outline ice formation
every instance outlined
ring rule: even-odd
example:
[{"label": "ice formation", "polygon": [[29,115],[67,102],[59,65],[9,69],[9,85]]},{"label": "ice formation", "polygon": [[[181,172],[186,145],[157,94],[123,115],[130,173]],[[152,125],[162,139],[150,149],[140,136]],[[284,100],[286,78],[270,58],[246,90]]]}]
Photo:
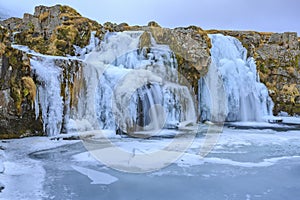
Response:
[{"label": "ice formation", "polygon": [[41,107],[42,120],[43,120],[44,131],[50,136],[52,136],[60,133],[62,128],[63,118],[63,100],[61,96],[61,69],[55,65],[53,58],[32,58],[31,61],[31,65],[34,72],[36,75],[38,83],[39,81],[38,88],[35,103],[35,109],[36,115],[38,118]]},{"label": "ice formation", "polygon": [[[189,120],[196,123],[196,115],[194,103],[189,87],[178,84],[178,79],[177,64],[175,56],[167,46],[161,45],[157,45],[153,40],[151,49],[138,49],[139,39],[143,32],[125,32],[121,33],[108,33],[99,50],[91,53],[85,61],[87,64],[84,69],[84,75],[87,82],[87,95],[81,95],[79,103],[79,107],[89,107],[89,111],[83,114],[77,115],[77,120],[88,119],[94,123],[90,125],[94,129],[119,129],[124,132],[145,131],[174,127],[180,122]],[[87,108],[81,110],[87,111]]]},{"label": "ice formation", "polygon": [[[116,33],[107,33],[100,46],[92,33],[90,45],[83,49],[75,48],[79,57],[66,59],[81,59],[83,66],[75,75],[80,84],[78,88],[78,102],[70,109],[70,92],[66,86],[64,100],[61,95],[61,85],[64,78],[61,68],[54,63],[58,57],[44,56],[33,52],[33,57],[31,61],[33,72],[38,82],[37,98],[35,107],[37,116],[41,113],[45,132],[49,135],[55,135],[65,131],[72,132],[76,131],[99,130],[107,129],[120,131],[128,133],[139,131],[153,131],[165,128],[175,128],[184,122],[196,122],[198,113],[191,86],[179,84],[178,76],[177,63],[175,56],[168,46],[156,44],[153,38],[151,38],[151,48],[139,48],[140,37],[144,33],[139,31],[131,32],[125,32]],[[217,34],[210,36],[213,46],[211,50],[212,62],[207,75],[199,80],[199,102],[198,109],[202,120],[223,121],[261,121],[264,116],[272,114],[272,102],[267,89],[259,80],[254,58],[247,58],[247,51],[238,40],[232,37]],[[72,80],[64,80],[64,84],[68,85],[70,81],[74,84],[78,84]],[[19,49],[24,47],[14,45]]]},{"label": "ice formation", "polygon": [[[123,132],[148,131],[160,130],[162,128],[176,128],[181,122],[186,121],[196,122],[197,114],[193,97],[190,86],[180,85],[178,79],[177,62],[174,55],[168,46],[156,44],[153,38],[151,48],[138,49],[140,37],[143,32],[124,32],[120,33],[110,33],[106,34],[104,41],[90,53],[83,57],[84,52],[91,51],[91,46],[96,45],[98,42],[91,38],[92,45],[87,49],[82,49],[83,53],[77,48],[77,53],[83,61],[84,65],[76,75],[83,83],[78,94],[78,102],[75,108],[69,109],[65,109],[65,105],[68,99],[63,101],[61,96],[60,85],[62,80],[61,69],[55,65],[54,58],[49,57],[37,58],[31,59],[31,64],[39,82],[37,100],[36,111],[37,117],[39,114],[39,108],[41,108],[45,132],[49,135],[54,135],[59,133],[63,130],[74,131],[81,131],[103,129],[119,130]],[[71,91],[64,91],[68,95]]]},{"label": "ice formation", "polygon": [[[219,34],[209,35],[212,42],[212,47],[211,51],[212,59],[212,64],[207,75],[199,81],[200,85],[200,107],[202,120],[211,120],[211,113],[218,115],[226,114],[226,121],[259,121],[263,120],[263,116],[272,115],[273,102],[269,96],[266,86],[259,81],[259,76],[256,69],[256,65],[254,59],[251,57],[247,58],[247,51],[237,39],[232,37]],[[224,113],[221,108],[219,113],[216,111],[211,112],[211,104],[212,98],[217,99],[217,101],[222,101],[225,106]],[[223,87],[216,87],[212,84],[218,75],[221,76]],[[222,92],[217,92],[219,91],[225,90],[225,94]]]}]

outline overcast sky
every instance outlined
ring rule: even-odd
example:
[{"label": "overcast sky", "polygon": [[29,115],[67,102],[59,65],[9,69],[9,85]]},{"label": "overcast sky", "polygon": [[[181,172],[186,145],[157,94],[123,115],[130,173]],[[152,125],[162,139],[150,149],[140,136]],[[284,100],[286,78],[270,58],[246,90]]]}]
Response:
[{"label": "overcast sky", "polygon": [[22,0],[0,0],[0,12],[7,12],[11,15],[21,17],[24,12],[30,13],[34,13],[34,6],[39,5],[52,5],[59,4],[68,5],[74,8],[84,16],[96,20],[100,23],[108,21],[119,23],[126,22],[131,25],[144,25],[153,20],[158,22],[162,26],[171,28],[181,26],[196,25],[206,29],[221,29],[244,30],[271,31],[275,32],[296,31],[300,35],[300,0],[108,0],[104,1],[98,0]]}]

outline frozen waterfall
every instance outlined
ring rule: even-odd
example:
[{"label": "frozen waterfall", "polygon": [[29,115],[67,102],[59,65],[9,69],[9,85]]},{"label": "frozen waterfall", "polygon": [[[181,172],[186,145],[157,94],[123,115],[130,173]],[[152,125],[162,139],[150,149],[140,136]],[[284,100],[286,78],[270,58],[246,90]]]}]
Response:
[{"label": "frozen waterfall", "polygon": [[[96,46],[97,42],[90,45],[89,50],[83,49],[80,58],[63,58],[33,54],[31,64],[37,83],[36,116],[42,116],[45,132],[49,135],[54,135],[65,132],[109,129],[129,133],[145,131],[154,133],[162,128],[176,128],[181,122],[197,122],[197,114],[192,86],[179,84],[178,66],[175,55],[168,46],[156,44],[155,40],[151,38],[151,47],[139,48],[139,44],[142,31],[126,32],[107,33],[100,45]],[[261,121],[265,115],[272,115],[273,104],[266,87],[260,83],[255,63],[253,58],[247,58],[247,51],[237,39],[217,34],[210,36],[213,46],[211,50],[212,62],[207,75],[199,80],[199,103],[198,108],[202,120],[222,121],[223,118],[229,121]],[[56,64],[58,59],[68,60],[73,59],[83,63],[79,69],[64,77],[69,71]]]},{"label": "frozen waterfall", "polygon": [[[106,129],[120,131],[127,133],[146,131],[153,134],[162,128],[176,128],[182,121],[196,122],[197,118],[194,96],[191,86],[178,84],[177,62],[175,56],[168,46],[156,44],[152,37],[151,47],[139,48],[140,37],[143,32],[122,32],[118,33],[107,33],[104,40],[99,46],[95,46],[93,51],[83,56],[88,51],[84,49],[76,54],[81,56],[73,59],[83,62],[82,67],[68,75],[63,75],[70,72],[62,66],[57,66],[55,61],[62,58],[35,54],[31,61],[34,76],[38,82],[38,91],[35,108],[37,118],[41,113],[45,131],[50,136],[64,132],[68,132]],[[63,58],[67,60],[71,58]]]},{"label": "frozen waterfall", "polygon": [[39,115],[40,109],[41,106],[41,112],[43,123],[43,127],[45,132],[50,136],[56,135],[61,132],[62,127],[63,123],[63,99],[61,96],[61,82],[62,76],[61,74],[62,70],[57,66],[52,58],[34,58],[30,61],[33,70],[36,76],[39,83],[37,89],[37,93],[35,103],[35,107],[36,117],[40,116]]},{"label": "frozen waterfall", "polygon": [[[209,35],[212,42],[212,50],[211,48],[212,62],[208,74],[203,78],[200,79],[199,84],[200,107],[201,117],[202,120],[211,120],[211,112],[217,115],[221,115],[225,114],[226,121],[262,121],[264,116],[272,115],[273,103],[268,94],[268,90],[264,84],[260,83],[254,59],[251,57],[247,59],[247,50],[242,45],[240,41],[235,38],[218,34]],[[215,113],[218,111],[212,111],[211,101],[216,99],[225,105],[224,113],[222,113],[222,109],[220,109],[220,113]],[[221,77],[223,88],[216,88],[213,83],[218,75]],[[225,94],[217,91],[221,89],[225,90]]]},{"label": "frozen waterfall", "polygon": [[80,96],[78,107],[83,107],[84,113],[78,115],[79,111],[74,119],[76,122],[87,119],[91,124],[91,129],[109,129],[120,130],[127,133],[138,131],[150,131],[159,130],[162,128],[176,128],[181,121],[189,121],[196,122],[196,117],[195,104],[189,87],[178,84],[177,62],[174,55],[168,46],[156,44],[152,38],[152,47],[140,49],[138,48],[140,36],[144,32],[123,32],[121,33],[108,33],[101,45],[98,49],[87,56],[86,65],[83,70],[83,75],[86,82],[86,87],[87,95]]}]

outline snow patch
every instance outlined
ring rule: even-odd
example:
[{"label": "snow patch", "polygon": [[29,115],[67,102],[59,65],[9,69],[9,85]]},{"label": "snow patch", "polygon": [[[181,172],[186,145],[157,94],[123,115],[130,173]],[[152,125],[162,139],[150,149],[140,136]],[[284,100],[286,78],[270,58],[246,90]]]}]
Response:
[{"label": "snow patch", "polygon": [[115,177],[109,174],[101,172],[87,168],[76,166],[73,165],[72,168],[78,172],[88,177],[92,181],[91,184],[99,184],[108,185],[113,183],[119,180]]},{"label": "snow patch", "polygon": [[80,153],[72,156],[73,160],[77,162],[97,162],[97,160],[89,153],[91,152],[82,152],[84,153]]},{"label": "snow patch", "polygon": [[215,157],[205,158],[201,159],[200,155],[190,154],[185,154],[181,159],[177,161],[177,165],[183,167],[187,167],[199,165],[204,165],[202,164],[208,163],[226,165],[249,168],[258,167],[270,167],[283,160],[287,160],[296,159],[300,158],[300,156],[288,156],[269,158],[270,159],[265,159],[261,162],[242,162],[236,161],[229,159],[219,158]]}]

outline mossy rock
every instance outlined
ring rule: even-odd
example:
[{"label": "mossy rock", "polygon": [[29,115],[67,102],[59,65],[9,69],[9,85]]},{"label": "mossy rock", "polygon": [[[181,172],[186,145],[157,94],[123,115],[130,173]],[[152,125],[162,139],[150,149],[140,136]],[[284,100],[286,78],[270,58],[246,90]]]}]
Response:
[{"label": "mossy rock", "polygon": [[149,27],[157,27],[161,28],[161,27],[158,23],[154,21],[150,21],[148,24]]},{"label": "mossy rock", "polygon": [[151,36],[149,32],[145,32],[141,35],[139,43],[139,48],[141,49],[145,47],[149,48],[150,46],[151,48]]},{"label": "mossy rock", "polygon": [[[15,35],[15,42],[18,44],[25,45],[39,53],[59,56],[74,55],[75,53],[74,45],[78,46],[82,48],[89,44],[90,36],[92,31],[97,31],[96,37],[102,38],[104,34],[102,30],[102,26],[95,21],[89,19],[81,16],[76,10],[70,7],[66,6],[57,5],[53,7],[40,6],[36,8],[36,11],[34,16],[28,14],[26,20],[26,24],[21,24],[20,27],[23,27],[23,30],[19,33]],[[60,41],[64,41],[68,44],[64,44]]]}]

